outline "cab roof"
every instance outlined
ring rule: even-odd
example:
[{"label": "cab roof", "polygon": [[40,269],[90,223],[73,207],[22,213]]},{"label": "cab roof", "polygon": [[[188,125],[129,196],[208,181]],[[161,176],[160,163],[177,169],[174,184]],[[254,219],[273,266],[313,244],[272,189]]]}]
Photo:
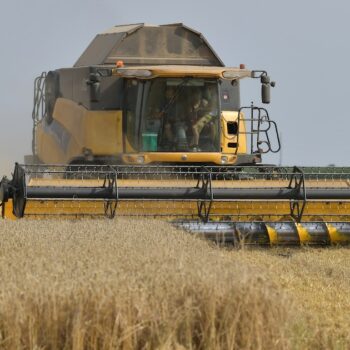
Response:
[{"label": "cab roof", "polygon": [[153,25],[142,23],[115,26],[101,33],[96,36],[74,65],[74,67],[103,65],[114,65],[116,61],[121,60],[128,65],[185,65],[208,66],[224,66],[224,64],[205,38],[201,33],[180,23],[160,25]]}]

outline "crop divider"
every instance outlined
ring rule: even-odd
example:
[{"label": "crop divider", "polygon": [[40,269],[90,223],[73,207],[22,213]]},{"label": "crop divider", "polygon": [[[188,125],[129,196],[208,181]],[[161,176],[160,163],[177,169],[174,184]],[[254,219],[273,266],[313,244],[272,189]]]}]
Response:
[{"label": "crop divider", "polygon": [[111,193],[115,192],[115,198],[111,200],[109,199],[105,200],[104,204],[104,208],[105,216],[110,219],[114,219],[118,203],[119,196],[118,189],[118,185],[117,181],[118,175],[117,171],[112,167],[110,165],[109,169],[113,172],[109,172],[105,175],[103,184],[102,188],[108,188]]},{"label": "crop divider", "polygon": [[305,207],[307,202],[307,198],[305,182],[305,176],[303,171],[298,167],[294,166],[293,170],[288,187],[290,189],[295,189],[295,198],[290,200],[290,206],[291,216],[297,223],[301,222]]},{"label": "crop divider", "polygon": [[208,169],[203,167],[199,178],[197,183],[196,188],[200,188],[203,195],[203,200],[199,200],[197,203],[198,217],[204,222],[208,222],[211,209],[214,198],[213,199],[212,182],[212,172]]}]

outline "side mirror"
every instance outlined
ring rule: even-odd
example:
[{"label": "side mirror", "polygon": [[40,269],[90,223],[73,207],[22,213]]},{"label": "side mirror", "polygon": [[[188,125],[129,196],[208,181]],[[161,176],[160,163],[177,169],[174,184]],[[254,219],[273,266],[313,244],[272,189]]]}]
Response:
[{"label": "side mirror", "polygon": [[270,84],[265,84],[263,83],[261,87],[261,95],[262,103],[265,104],[269,104],[271,99],[270,96]]},{"label": "side mirror", "polygon": [[53,120],[53,114],[56,101],[59,96],[60,98],[60,94],[59,73],[56,71],[49,71],[45,79],[45,117],[48,124],[50,124]]},{"label": "side mirror", "polygon": [[261,91],[261,95],[262,103],[267,104],[269,104],[271,100],[271,98],[270,87],[274,87],[275,86],[275,82],[270,82],[270,77],[267,75],[265,74],[261,76],[261,82],[262,86]]},{"label": "side mirror", "polygon": [[94,82],[94,83],[90,85],[90,101],[93,102],[98,102],[100,99],[101,94],[100,87],[100,82]]},{"label": "side mirror", "polygon": [[97,75],[98,74],[92,73],[90,75],[90,80],[87,81],[87,84],[90,88],[90,101],[93,102],[98,102],[100,99],[101,92],[100,89],[100,80]]}]

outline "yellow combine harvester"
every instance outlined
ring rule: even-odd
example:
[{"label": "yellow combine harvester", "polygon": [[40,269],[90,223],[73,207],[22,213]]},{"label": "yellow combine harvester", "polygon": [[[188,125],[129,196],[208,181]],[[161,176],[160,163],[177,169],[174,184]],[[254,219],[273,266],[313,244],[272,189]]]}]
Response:
[{"label": "yellow combine harvester", "polygon": [[95,38],[73,67],[43,73],[35,82],[33,118],[33,155],[25,157],[25,165],[16,164],[12,180],[3,177],[0,187],[0,198],[2,205],[2,218],[62,216],[76,217],[115,216],[148,216],[166,219],[181,227],[216,240],[264,244],[317,244],[348,243],[350,239],[350,170],[345,168],[293,168],[262,165],[262,153],[279,152],[280,144],[276,122],[270,120],[267,109],[254,106],[244,107],[240,106],[240,80],[246,78],[260,79],[262,103],[270,103],[270,87],[274,85],[265,71],[249,70],[243,66],[232,68],[226,67],[201,34],[181,24],[154,26],[140,24],[114,27]]}]

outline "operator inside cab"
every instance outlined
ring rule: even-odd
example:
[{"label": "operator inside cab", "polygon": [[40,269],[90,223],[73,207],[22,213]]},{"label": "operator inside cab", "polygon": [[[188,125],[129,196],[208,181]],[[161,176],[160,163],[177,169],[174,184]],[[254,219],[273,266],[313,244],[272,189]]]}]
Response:
[{"label": "operator inside cab", "polygon": [[200,151],[215,152],[219,151],[219,115],[218,81],[214,79],[192,79],[158,78],[151,81],[146,97],[145,110],[141,134],[153,133],[157,138],[157,151],[165,152],[178,151],[195,152]]}]

